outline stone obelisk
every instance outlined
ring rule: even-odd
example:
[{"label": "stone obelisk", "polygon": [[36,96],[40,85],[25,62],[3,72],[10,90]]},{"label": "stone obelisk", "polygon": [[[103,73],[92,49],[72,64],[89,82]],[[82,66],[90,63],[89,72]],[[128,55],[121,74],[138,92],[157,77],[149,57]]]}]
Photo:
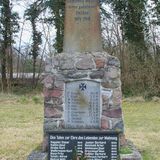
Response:
[{"label": "stone obelisk", "polygon": [[64,40],[64,46],[63,51],[67,53],[80,52],[93,52],[102,51],[101,33],[99,7],[99,0],[66,0],[65,7],[65,21]]}]

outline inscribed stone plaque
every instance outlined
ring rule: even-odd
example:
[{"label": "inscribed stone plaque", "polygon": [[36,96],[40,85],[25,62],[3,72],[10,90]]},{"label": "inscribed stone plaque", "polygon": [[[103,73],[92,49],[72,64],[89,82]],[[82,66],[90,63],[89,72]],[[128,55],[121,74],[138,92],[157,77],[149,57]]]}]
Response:
[{"label": "inscribed stone plaque", "polygon": [[100,121],[101,109],[100,83],[98,82],[86,80],[76,80],[78,81],[67,82],[65,88],[65,110],[64,114],[65,118],[65,127],[68,128],[100,128]]},{"label": "inscribed stone plaque", "polygon": [[70,53],[77,52],[83,52],[88,51],[92,52],[97,51],[102,51],[101,33],[100,24],[99,4],[99,0],[66,0],[65,7],[65,16],[64,43],[64,49],[63,47],[64,52]]},{"label": "inscribed stone plaque", "polygon": [[118,138],[118,134],[114,133],[102,132],[54,132],[49,134],[49,160],[73,160],[83,158],[84,160],[84,156],[87,160],[117,160],[118,156],[118,146],[119,142]]}]

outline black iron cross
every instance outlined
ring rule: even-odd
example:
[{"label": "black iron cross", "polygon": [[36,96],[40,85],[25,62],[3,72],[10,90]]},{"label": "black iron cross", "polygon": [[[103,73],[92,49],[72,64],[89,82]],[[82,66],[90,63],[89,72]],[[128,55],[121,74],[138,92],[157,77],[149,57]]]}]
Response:
[{"label": "black iron cross", "polygon": [[87,85],[85,83],[81,83],[79,86],[79,88],[81,91],[85,91],[83,90],[87,89]]}]

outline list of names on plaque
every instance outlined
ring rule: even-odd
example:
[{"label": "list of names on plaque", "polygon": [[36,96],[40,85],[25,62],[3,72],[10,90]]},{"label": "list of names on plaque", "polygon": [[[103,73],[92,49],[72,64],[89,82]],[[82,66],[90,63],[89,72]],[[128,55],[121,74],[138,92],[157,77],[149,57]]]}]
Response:
[{"label": "list of names on plaque", "polygon": [[118,150],[118,135],[114,134],[109,134],[111,135],[104,133],[99,134],[95,133],[86,133],[82,132],[84,133],[58,133],[59,134],[55,133],[50,134],[49,139],[50,148],[49,149],[49,160],[71,160],[80,157],[78,158],[83,157],[87,158],[87,160],[117,160]]},{"label": "list of names on plaque", "polygon": [[100,85],[98,82],[90,81],[84,80],[86,81],[75,81],[66,83],[65,92],[65,124],[66,128],[99,128],[100,126],[100,114],[101,110],[100,103]]}]

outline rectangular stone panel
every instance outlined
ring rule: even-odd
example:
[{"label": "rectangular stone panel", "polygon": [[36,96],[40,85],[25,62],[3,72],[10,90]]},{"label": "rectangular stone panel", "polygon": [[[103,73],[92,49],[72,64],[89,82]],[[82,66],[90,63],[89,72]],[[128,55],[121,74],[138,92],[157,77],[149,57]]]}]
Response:
[{"label": "rectangular stone panel", "polygon": [[103,132],[68,132],[64,131],[66,132],[56,132],[50,133],[49,138],[49,160],[77,160],[82,158],[82,159],[86,158],[88,160],[117,160],[119,152],[118,150],[119,142],[118,134],[117,133]]},{"label": "rectangular stone panel", "polygon": [[99,82],[87,80],[79,80],[75,81],[67,82],[65,86],[65,105],[64,114],[65,124],[65,128],[100,128],[101,110],[101,101],[100,84]]},{"label": "rectangular stone panel", "polygon": [[65,22],[64,27],[65,25],[64,34],[64,46],[63,48],[64,52],[70,53],[79,52],[83,52],[102,51],[101,33],[99,9],[99,0],[66,0],[65,7]]}]

